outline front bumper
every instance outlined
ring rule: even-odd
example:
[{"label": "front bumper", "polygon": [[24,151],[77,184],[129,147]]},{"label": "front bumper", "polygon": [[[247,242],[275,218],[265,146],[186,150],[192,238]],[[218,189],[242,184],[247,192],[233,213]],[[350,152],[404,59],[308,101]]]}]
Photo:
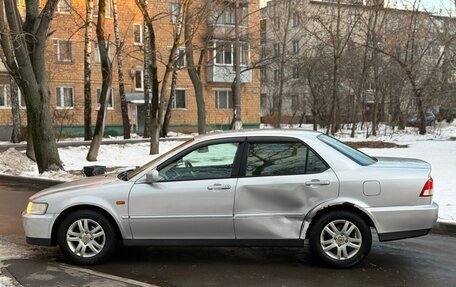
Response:
[{"label": "front bumper", "polygon": [[366,209],[370,214],[374,222],[380,240],[384,241],[415,237],[426,235],[432,228],[436,222],[438,217],[438,206],[435,202],[430,205],[418,206],[379,207],[371,208]]},{"label": "front bumper", "polygon": [[28,243],[38,245],[51,245],[52,231],[52,226],[54,222],[57,217],[57,214],[52,214],[36,215],[28,214],[24,211],[22,214],[22,222],[26,237]]}]

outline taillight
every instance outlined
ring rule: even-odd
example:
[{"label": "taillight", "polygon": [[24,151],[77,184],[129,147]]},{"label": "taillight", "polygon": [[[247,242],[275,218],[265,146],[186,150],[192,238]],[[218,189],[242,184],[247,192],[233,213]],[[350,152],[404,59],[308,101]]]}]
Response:
[{"label": "taillight", "polygon": [[431,178],[429,178],[425,184],[420,194],[420,197],[428,197],[433,195],[433,179]]}]

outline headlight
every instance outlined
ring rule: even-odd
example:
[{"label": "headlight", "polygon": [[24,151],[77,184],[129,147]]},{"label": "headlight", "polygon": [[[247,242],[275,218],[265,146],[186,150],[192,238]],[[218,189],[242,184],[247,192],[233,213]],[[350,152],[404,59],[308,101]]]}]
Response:
[{"label": "headlight", "polygon": [[47,203],[43,203],[29,202],[27,206],[26,213],[29,214],[42,215],[46,213],[48,205]]}]

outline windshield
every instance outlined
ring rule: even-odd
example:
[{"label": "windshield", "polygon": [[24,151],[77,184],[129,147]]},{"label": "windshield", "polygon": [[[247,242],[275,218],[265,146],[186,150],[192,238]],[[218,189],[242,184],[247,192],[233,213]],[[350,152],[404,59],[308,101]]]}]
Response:
[{"label": "windshield", "polygon": [[361,165],[365,166],[373,164],[377,161],[376,159],[371,157],[360,151],[351,147],[336,139],[332,137],[322,134],[317,137],[318,139],[327,144],[341,153],[352,160]]},{"label": "windshield", "polygon": [[128,173],[126,180],[128,180],[134,177],[157,163],[166,157],[170,154],[171,154],[185,146],[188,145],[194,141],[193,137],[192,139],[188,140],[165,153],[161,155],[144,165]]}]

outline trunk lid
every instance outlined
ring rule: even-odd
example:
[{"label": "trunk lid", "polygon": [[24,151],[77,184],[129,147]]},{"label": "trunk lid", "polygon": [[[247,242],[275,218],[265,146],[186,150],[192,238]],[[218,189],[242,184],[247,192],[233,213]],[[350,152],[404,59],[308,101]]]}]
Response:
[{"label": "trunk lid", "polygon": [[407,158],[387,157],[376,157],[377,161],[378,162],[373,165],[374,167],[383,168],[414,169],[418,169],[431,170],[431,165],[427,162],[423,160],[411,158]]}]

